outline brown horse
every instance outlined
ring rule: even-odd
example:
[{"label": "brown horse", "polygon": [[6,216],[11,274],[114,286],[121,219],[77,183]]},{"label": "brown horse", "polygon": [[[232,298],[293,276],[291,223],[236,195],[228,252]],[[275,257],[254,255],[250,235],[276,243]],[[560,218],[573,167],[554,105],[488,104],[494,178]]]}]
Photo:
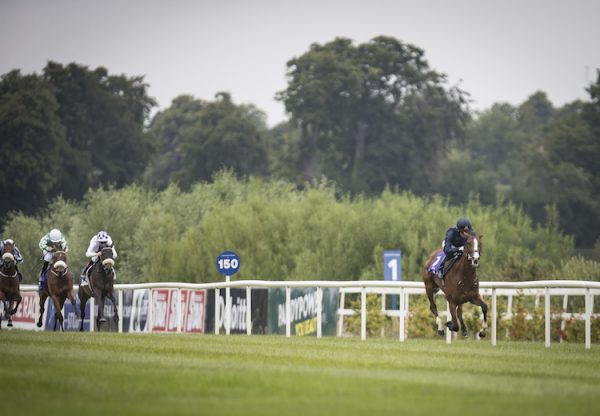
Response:
[{"label": "brown horse", "polygon": [[[12,241],[8,240],[4,242],[4,248],[0,266],[0,298],[4,303],[4,310],[8,321],[7,326],[12,328],[12,317],[17,311],[19,305],[22,299],[20,292],[20,284],[16,264],[14,245]],[[1,319],[0,321],[0,329],[1,327]],[[14,303],[15,306],[11,308]]]},{"label": "brown horse", "polygon": [[442,249],[437,250],[430,255],[425,265],[423,276],[426,291],[430,304],[430,309],[436,318],[439,335],[444,335],[444,330],[434,300],[434,295],[439,289],[443,291],[448,302],[452,320],[447,322],[446,326],[452,331],[457,332],[459,328],[457,318],[460,322],[462,336],[468,336],[467,330],[462,317],[462,305],[467,302],[481,307],[483,315],[483,324],[478,337],[484,338],[487,327],[487,306],[482,300],[479,293],[479,281],[476,274],[480,261],[482,235],[476,236],[463,231],[461,235],[466,239],[463,254],[451,265],[445,267],[444,283],[428,269]]},{"label": "brown horse", "polygon": [[[79,286],[78,293],[80,301],[80,312],[81,322],[80,331],[83,331],[86,304],[89,298],[93,296],[98,306],[98,315],[96,319],[96,325],[99,330],[101,323],[107,321],[103,315],[105,299],[107,298],[111,300],[115,310],[115,314],[114,319],[116,323],[119,319],[113,292],[113,288],[115,273],[114,268],[113,249],[110,247],[104,247],[101,251],[98,261],[92,267],[90,274],[89,285]],[[91,321],[89,325],[94,325]]]},{"label": "brown horse", "polygon": [[44,311],[45,300],[50,296],[52,300],[55,311],[55,315],[54,330],[56,331],[57,322],[60,323],[60,329],[64,332],[64,318],[62,313],[62,309],[66,299],[68,298],[74,307],[76,303],[73,286],[73,273],[68,270],[65,251],[55,251],[53,255],[52,259],[48,267],[48,278],[47,289],[42,289],[39,291],[40,303],[40,315],[37,324],[38,328],[42,326],[42,319]]}]

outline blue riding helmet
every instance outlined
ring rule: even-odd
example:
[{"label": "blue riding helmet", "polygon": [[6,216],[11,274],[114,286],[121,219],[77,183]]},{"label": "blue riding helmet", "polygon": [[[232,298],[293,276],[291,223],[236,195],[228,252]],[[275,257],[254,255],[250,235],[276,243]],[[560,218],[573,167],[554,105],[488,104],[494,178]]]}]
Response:
[{"label": "blue riding helmet", "polygon": [[471,222],[470,222],[468,218],[464,217],[458,220],[456,225],[457,229],[461,230],[466,229],[471,230],[472,228]]}]

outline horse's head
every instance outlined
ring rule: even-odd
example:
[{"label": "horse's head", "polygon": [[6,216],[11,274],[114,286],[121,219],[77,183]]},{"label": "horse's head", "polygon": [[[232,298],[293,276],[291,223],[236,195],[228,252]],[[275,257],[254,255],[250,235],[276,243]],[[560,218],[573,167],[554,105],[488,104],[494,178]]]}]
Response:
[{"label": "horse's head", "polygon": [[57,251],[53,253],[51,265],[52,268],[59,276],[64,274],[67,270],[67,261],[66,252],[62,251]]},{"label": "horse's head", "polygon": [[15,259],[14,252],[15,254],[14,246],[14,242],[11,240],[5,240],[3,243],[3,248],[2,263],[7,267],[15,263]]},{"label": "horse's head", "polygon": [[480,264],[482,244],[481,242],[483,236],[481,235],[467,234],[467,241],[465,245],[465,252],[467,255],[467,261],[473,268],[478,268]]},{"label": "horse's head", "polygon": [[114,266],[113,251],[114,250],[110,247],[105,247],[101,249],[100,260],[104,269],[109,270]]}]

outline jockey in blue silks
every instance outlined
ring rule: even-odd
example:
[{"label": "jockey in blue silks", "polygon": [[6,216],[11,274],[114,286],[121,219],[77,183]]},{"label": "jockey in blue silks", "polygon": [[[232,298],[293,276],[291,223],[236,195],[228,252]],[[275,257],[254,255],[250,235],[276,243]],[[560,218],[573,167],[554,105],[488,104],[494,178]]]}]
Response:
[{"label": "jockey in blue silks", "polygon": [[21,273],[18,269],[18,264],[22,263],[24,260],[19,250],[12,239],[6,239],[4,240],[0,240],[0,259],[4,254],[4,247],[5,243],[8,243],[13,245],[14,253],[14,257],[16,265],[16,270],[20,284],[22,281],[23,277]]},{"label": "jockey in blue silks", "polygon": [[[446,271],[451,267],[455,260],[460,257],[467,240],[463,235],[464,233],[471,234],[473,233],[472,225],[468,218],[463,217],[458,220],[456,226],[452,227],[447,230],[443,245],[443,251],[432,265],[433,266],[439,265],[439,269],[430,271],[435,273],[438,278],[442,279]],[[447,263],[449,263],[448,267],[446,268]]]}]

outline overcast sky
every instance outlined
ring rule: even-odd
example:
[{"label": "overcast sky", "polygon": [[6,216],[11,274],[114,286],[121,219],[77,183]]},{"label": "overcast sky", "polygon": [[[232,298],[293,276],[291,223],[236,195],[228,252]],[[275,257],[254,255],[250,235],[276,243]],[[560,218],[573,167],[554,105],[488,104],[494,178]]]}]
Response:
[{"label": "overcast sky", "polygon": [[360,44],[380,35],[387,35],[422,48],[432,68],[447,75],[452,86],[456,84],[471,94],[473,109],[485,109],[500,101],[518,105],[537,90],[545,91],[556,107],[577,99],[590,100],[584,88],[596,79],[596,69],[600,67],[600,1],[594,0],[364,0],[239,0],[192,1],[164,0],[0,0],[0,74],[19,68],[23,73],[40,72],[49,59],[64,64],[76,62],[93,68],[104,65],[111,74],[144,75],[151,94],[163,109],[179,94],[190,94],[197,98],[212,100],[218,91],[229,91],[237,104],[251,103],[266,112],[269,126],[287,119],[283,104],[274,100],[275,93],[286,88],[286,61],[306,53],[311,43],[326,43],[337,37],[347,37]]}]

